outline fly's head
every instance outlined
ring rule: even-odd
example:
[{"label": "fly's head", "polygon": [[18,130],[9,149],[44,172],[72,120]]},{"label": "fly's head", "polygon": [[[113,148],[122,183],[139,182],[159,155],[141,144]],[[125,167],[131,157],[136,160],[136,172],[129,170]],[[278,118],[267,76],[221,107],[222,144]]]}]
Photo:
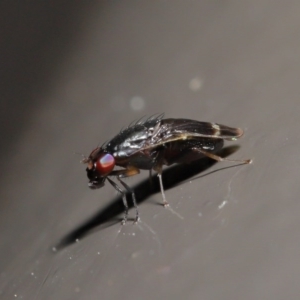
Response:
[{"label": "fly's head", "polygon": [[89,182],[88,186],[92,189],[102,188],[100,187],[104,186],[104,183],[106,178],[111,172],[114,168],[115,164],[115,160],[113,156],[102,149],[102,148],[98,147],[92,151],[88,158],[82,159],[82,163],[88,164],[86,169]]}]

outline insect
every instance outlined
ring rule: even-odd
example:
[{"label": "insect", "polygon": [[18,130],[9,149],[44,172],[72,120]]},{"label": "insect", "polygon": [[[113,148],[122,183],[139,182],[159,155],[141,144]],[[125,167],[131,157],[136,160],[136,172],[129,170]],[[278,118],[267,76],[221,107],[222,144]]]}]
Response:
[{"label": "insect", "polygon": [[[83,163],[88,164],[86,169],[89,182],[88,186],[92,189],[97,189],[103,187],[106,180],[121,194],[125,208],[124,216],[122,224],[126,223],[128,216],[128,205],[126,197],[126,192],[131,193],[136,213],[135,218],[136,223],[139,219],[139,213],[134,192],[122,179],[126,177],[132,176],[140,173],[140,170],[156,171],[158,175],[163,202],[164,206],[168,206],[164,191],[162,177],[162,170],[164,165],[168,166],[177,163],[188,163],[203,157],[208,157],[217,161],[228,161],[249,164],[252,160],[233,160],[222,158],[214,153],[222,148],[224,144],[224,140],[234,141],[243,135],[242,129],[238,128],[233,128],[215,123],[203,122],[194,120],[174,118],[163,119],[164,114],[152,117],[145,120],[140,120],[124,129],[108,142],[100,147],[95,148],[91,153],[88,158],[84,158]],[[110,178],[115,176],[123,188]],[[123,169],[115,170],[116,165]]]}]

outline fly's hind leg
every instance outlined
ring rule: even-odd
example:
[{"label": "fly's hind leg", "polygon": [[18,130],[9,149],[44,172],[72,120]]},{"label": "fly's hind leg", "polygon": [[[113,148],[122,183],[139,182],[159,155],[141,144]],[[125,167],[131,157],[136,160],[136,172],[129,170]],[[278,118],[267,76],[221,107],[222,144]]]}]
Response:
[{"label": "fly's hind leg", "polygon": [[251,159],[243,160],[233,160],[225,158],[223,158],[210,152],[208,152],[204,150],[197,148],[193,148],[193,150],[198,152],[210,158],[219,162],[222,161],[236,162],[244,164],[251,164],[252,162],[252,160]]}]

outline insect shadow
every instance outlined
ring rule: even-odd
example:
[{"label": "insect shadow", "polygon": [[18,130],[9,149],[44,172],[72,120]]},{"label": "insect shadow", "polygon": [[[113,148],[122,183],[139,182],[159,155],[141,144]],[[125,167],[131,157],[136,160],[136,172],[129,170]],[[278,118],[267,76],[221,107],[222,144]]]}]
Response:
[{"label": "insect shadow", "polygon": [[[63,237],[59,243],[55,247],[58,251],[76,242],[76,240],[81,239],[96,230],[99,230],[100,224],[102,229],[110,226],[116,223],[119,223],[121,218],[117,218],[118,215],[122,215],[124,212],[124,208],[121,196],[118,195],[117,197],[113,199],[109,205],[102,209],[84,223]],[[180,164],[167,168],[163,173],[163,178],[164,186],[166,190],[183,183],[190,178],[208,169],[217,162],[213,160],[205,157],[188,164]],[[135,192],[137,203],[142,203],[150,196],[156,193],[160,192],[160,188],[158,179],[156,175],[153,175],[151,179],[147,178],[132,188]],[[230,146],[224,148],[218,152],[219,156],[226,157],[237,151],[241,147],[237,146]],[[217,171],[234,167],[241,165],[242,164],[237,164],[233,165],[230,165],[201,176],[195,177],[198,178]],[[129,208],[133,207],[131,195],[127,193]]]}]

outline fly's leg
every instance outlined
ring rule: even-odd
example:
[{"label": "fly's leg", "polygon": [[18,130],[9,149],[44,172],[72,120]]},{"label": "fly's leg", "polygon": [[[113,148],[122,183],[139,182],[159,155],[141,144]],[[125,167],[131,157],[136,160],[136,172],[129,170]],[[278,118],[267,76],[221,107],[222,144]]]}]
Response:
[{"label": "fly's leg", "polygon": [[122,220],[121,224],[124,225],[126,224],[128,217],[128,205],[126,197],[126,192],[121,189],[117,184],[108,177],[107,178],[107,179],[112,186],[121,194],[123,202],[125,208],[123,220]]},{"label": "fly's leg", "polygon": [[219,162],[222,161],[236,162],[244,164],[251,164],[252,162],[252,160],[251,159],[243,160],[233,160],[225,158],[223,158],[219,156],[214,154],[198,148],[193,148],[193,150],[194,150],[201,153],[206,156]]},{"label": "fly's leg", "polygon": [[159,172],[158,175],[160,186],[162,197],[163,199],[163,203],[164,207],[168,207],[169,205],[169,204],[166,199],[163,185],[162,178],[162,172]]},{"label": "fly's leg", "polygon": [[[135,207],[136,212],[136,216],[134,222],[136,224],[139,220],[139,213],[135,195],[134,191],[123,181],[122,182],[121,178],[129,177],[134,175],[139,174],[140,170],[136,168],[132,167],[126,169],[113,171],[110,174],[110,176],[116,176],[118,180],[123,186],[126,190],[127,192],[131,193],[134,207]],[[124,221],[121,223],[125,224],[127,220],[128,212],[128,206],[126,198],[126,192],[125,192],[119,187],[114,183],[118,188],[114,186],[118,191],[121,190],[122,198],[124,203],[125,209],[125,214]],[[122,195],[124,194],[125,196]],[[124,201],[125,198],[125,203]]]},{"label": "fly's leg", "polygon": [[124,182],[122,181],[120,177],[117,177],[117,178],[119,181],[125,188],[130,194],[131,192],[133,202],[136,212],[136,216],[134,222],[135,223],[137,223],[138,222],[140,218],[139,217],[139,213],[137,204],[134,191]]},{"label": "fly's leg", "polygon": [[157,162],[154,168],[154,169],[157,173],[157,175],[159,179],[160,188],[163,200],[163,204],[165,208],[169,206],[169,203],[167,202],[164,190],[162,179],[162,175],[163,157],[163,153],[157,158]]},{"label": "fly's leg", "polygon": [[163,200],[163,204],[165,208],[168,207],[169,207],[169,203],[167,202],[164,190],[162,178],[162,173],[163,165],[166,164],[165,159],[165,151],[163,150],[161,151],[160,151],[156,157],[154,166],[153,167],[153,171],[154,169],[157,173],[158,178],[159,180],[160,188]]}]

